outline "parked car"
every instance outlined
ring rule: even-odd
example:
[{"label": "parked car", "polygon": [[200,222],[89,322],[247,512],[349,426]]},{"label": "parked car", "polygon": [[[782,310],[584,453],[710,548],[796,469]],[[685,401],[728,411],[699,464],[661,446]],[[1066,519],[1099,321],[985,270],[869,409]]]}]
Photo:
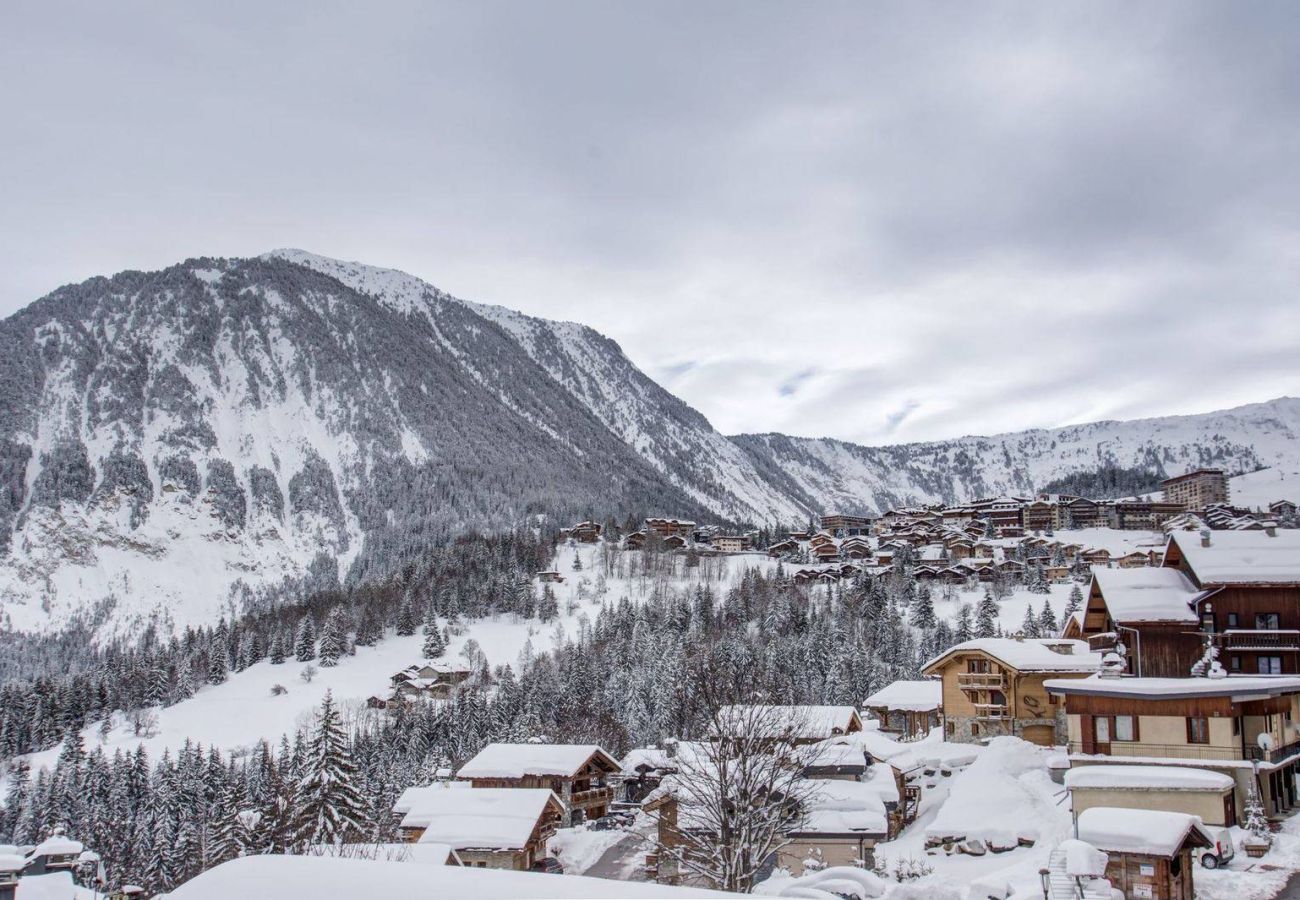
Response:
[{"label": "parked car", "polygon": [[544,857],[535,861],[530,868],[533,871],[555,874],[564,874],[564,869],[560,862],[555,857]]},{"label": "parked car", "polygon": [[1233,858],[1235,854],[1234,846],[1229,832],[1226,828],[1212,827],[1206,827],[1216,842],[1214,847],[1201,851],[1200,862],[1203,867],[1209,869],[1215,869],[1226,866]]}]

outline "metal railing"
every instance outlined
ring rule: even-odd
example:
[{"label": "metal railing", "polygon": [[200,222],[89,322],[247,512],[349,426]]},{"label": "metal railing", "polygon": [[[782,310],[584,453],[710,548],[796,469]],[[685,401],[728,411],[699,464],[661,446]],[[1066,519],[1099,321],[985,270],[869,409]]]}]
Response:
[{"label": "metal railing", "polygon": [[1259,649],[1300,650],[1300,631],[1275,629],[1228,629],[1220,633],[1220,639],[1225,649],[1232,650],[1254,650]]}]

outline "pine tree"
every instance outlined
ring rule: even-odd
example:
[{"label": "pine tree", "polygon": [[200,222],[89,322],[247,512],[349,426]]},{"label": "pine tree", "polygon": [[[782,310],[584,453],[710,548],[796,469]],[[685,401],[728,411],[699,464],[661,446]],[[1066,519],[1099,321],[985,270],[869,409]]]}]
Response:
[{"label": "pine tree", "polygon": [[279,665],[284,663],[286,659],[286,654],[282,634],[278,629],[272,639],[270,647],[270,663],[274,665]]},{"label": "pine tree", "polygon": [[1050,601],[1044,600],[1043,606],[1038,621],[1040,636],[1045,637],[1049,637],[1057,635],[1060,629],[1051,607]]},{"label": "pine tree", "polygon": [[300,619],[295,642],[295,659],[299,662],[308,662],[316,658],[316,630],[312,614],[308,613]]},{"label": "pine tree", "polygon": [[913,626],[923,630],[927,630],[934,627],[936,620],[931,591],[929,585],[923,585],[920,589],[910,608],[910,621]]},{"label": "pine tree", "polygon": [[1020,628],[1020,633],[1026,637],[1036,638],[1040,636],[1039,631],[1038,620],[1032,609],[1031,605],[1027,604],[1022,622]]},{"label": "pine tree", "polygon": [[538,617],[545,622],[551,621],[557,618],[559,613],[558,601],[554,592],[548,583],[543,590],[541,599],[538,604]]},{"label": "pine tree", "polygon": [[576,572],[583,570],[583,566],[579,552],[575,550],[572,567],[572,570]]},{"label": "pine tree", "polygon": [[335,705],[331,694],[327,692],[320,709],[315,729],[308,744],[303,773],[296,792],[294,806],[295,842],[298,847],[309,844],[335,844],[364,835],[367,826],[366,805],[357,788],[357,769],[339,711]]},{"label": "pine tree", "polygon": [[975,636],[979,638],[993,637],[997,632],[999,609],[998,604],[987,589],[976,610]]},{"label": "pine tree", "polygon": [[227,660],[224,650],[218,648],[215,641],[212,650],[209,655],[209,666],[207,678],[208,683],[212,685],[218,685],[227,681]]},{"label": "pine tree", "polygon": [[423,653],[426,659],[436,659],[442,656],[446,650],[446,646],[438,627],[433,627],[427,634],[423,647]]},{"label": "pine tree", "polygon": [[399,609],[396,622],[396,634],[400,636],[409,636],[415,633],[417,625],[412,605],[409,598],[404,598]]},{"label": "pine tree", "polygon": [[1083,600],[1080,587],[1076,582],[1071,588],[1064,611],[1064,616],[1067,618],[1080,610]]},{"label": "pine tree", "polygon": [[319,663],[321,667],[332,667],[336,666],[340,657],[344,653],[346,636],[342,609],[336,606],[327,617],[322,631],[319,649]]}]

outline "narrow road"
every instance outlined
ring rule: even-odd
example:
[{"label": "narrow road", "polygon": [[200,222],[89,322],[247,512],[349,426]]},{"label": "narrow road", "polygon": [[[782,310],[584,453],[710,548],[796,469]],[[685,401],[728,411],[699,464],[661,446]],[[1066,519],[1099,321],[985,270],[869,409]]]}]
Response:
[{"label": "narrow road", "polygon": [[1292,874],[1280,893],[1275,896],[1274,900],[1300,900],[1300,871]]},{"label": "narrow road", "polygon": [[593,865],[581,874],[586,876],[625,881],[642,880],[641,869],[645,854],[649,848],[645,841],[634,832],[630,832],[620,840],[608,848]]}]

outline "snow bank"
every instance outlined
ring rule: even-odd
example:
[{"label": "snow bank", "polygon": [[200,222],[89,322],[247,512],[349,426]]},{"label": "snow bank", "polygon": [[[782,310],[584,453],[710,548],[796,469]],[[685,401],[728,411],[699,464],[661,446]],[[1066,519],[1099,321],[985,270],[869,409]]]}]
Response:
[{"label": "snow bank", "polygon": [[515,900],[522,897],[550,900],[597,898],[701,898],[738,896],[720,892],[643,883],[620,882],[577,876],[444,866],[413,866],[405,863],[268,855],[246,857],[226,862],[195,877],[169,894],[169,900],[287,900],[317,900],[328,897],[398,898],[403,897],[471,897],[475,900]]},{"label": "snow bank", "polygon": [[854,867],[838,866],[815,872],[810,872],[798,877],[793,877],[782,871],[758,885],[753,893],[760,895],[817,900],[825,898],[859,898],[863,900],[880,897],[887,891],[884,881],[871,872]]},{"label": "snow bank", "polygon": [[1053,793],[1059,790],[1050,780],[1046,770],[1047,750],[1016,738],[1000,737],[992,739],[981,755],[966,769],[954,777],[948,798],[925,831],[928,838],[977,839],[1003,846],[1014,845],[1018,840],[1037,841],[1045,829],[1054,832],[1068,830],[1069,813],[1056,804]]},{"label": "snow bank", "polygon": [[1065,854],[1067,874],[1077,877],[1104,877],[1109,858],[1107,854],[1097,849],[1087,842],[1077,839],[1071,839],[1062,842],[1059,847]]}]

